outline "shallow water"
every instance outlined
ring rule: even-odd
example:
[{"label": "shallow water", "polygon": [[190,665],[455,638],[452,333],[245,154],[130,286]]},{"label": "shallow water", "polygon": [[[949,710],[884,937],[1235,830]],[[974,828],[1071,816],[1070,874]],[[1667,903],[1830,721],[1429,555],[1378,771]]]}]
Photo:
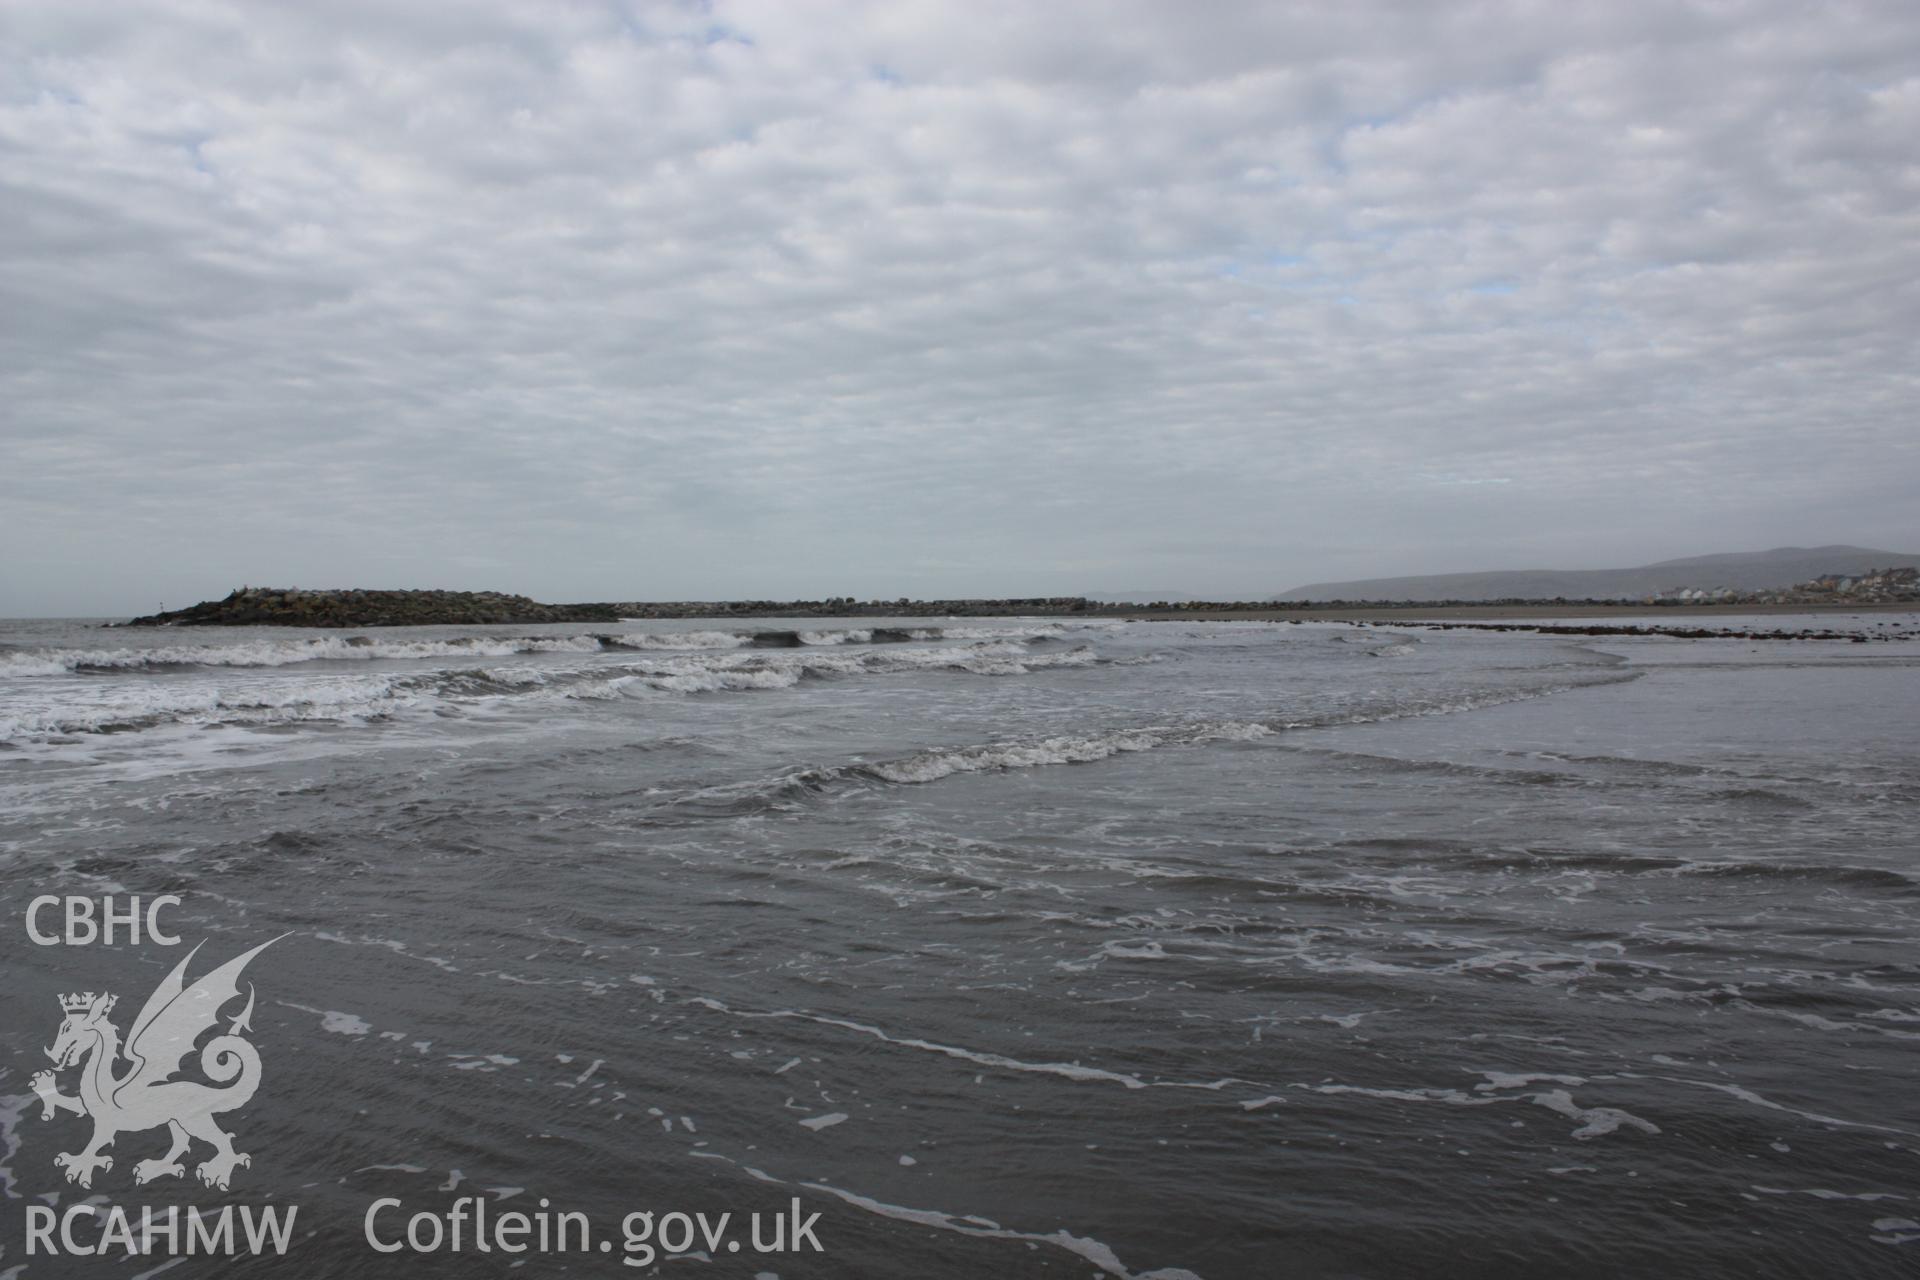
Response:
[{"label": "shallow water", "polygon": [[[818,620],[322,633],[271,630],[107,631],[66,623],[0,623],[0,936],[10,977],[0,995],[0,1274],[101,1274],[107,1263],[23,1257],[20,1207],[102,1194],[121,1204],[299,1203],[303,1240],[256,1275],[506,1274],[501,1255],[380,1256],[362,1241],[361,1216],[382,1195],[425,1210],[475,1193],[506,1209],[546,1200],[613,1228],[628,1210],[820,1211],[818,1256],[712,1256],[711,1275],[870,1276],[1907,1275],[1920,1245],[1920,862],[1920,644],[1619,639],[1316,625]],[[43,1124],[29,1089],[70,989],[116,990],[128,1017],[186,948],[33,946],[23,916],[35,894],[180,894],[169,923],[212,964],[287,932],[252,965],[262,1089],[228,1124],[255,1158],[224,1195],[187,1180],[134,1187],[127,1169],[165,1144],[157,1132],[121,1138],[121,1162],[82,1191],[52,1166],[85,1132],[72,1116]],[[534,1258],[534,1270],[629,1275],[617,1255]],[[1887,631],[1883,614],[1836,624]]]}]

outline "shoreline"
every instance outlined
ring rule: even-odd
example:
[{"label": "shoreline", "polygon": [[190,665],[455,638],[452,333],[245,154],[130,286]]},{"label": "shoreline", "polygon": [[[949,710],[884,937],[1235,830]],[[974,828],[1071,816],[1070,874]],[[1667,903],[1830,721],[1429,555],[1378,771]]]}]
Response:
[{"label": "shoreline", "polygon": [[[1693,619],[1793,616],[1841,617],[1886,614],[1920,614],[1920,600],[1908,601],[1654,605],[1642,603],[1565,602],[1464,604],[1316,604],[1159,608],[1135,606],[1049,607],[1037,601],[914,601],[901,604],[858,603],[843,609],[823,608],[820,602],[785,602],[804,607],[782,608],[775,602],[735,605],[715,601],[710,612],[680,607],[649,612],[604,605],[537,605],[495,613],[471,610],[411,617],[350,615],[343,617],[319,611],[289,618],[271,610],[235,610],[222,616],[207,604],[156,618],[6,618],[5,622],[70,621],[107,629],[196,629],[203,626],[242,628],[255,626],[353,630],[414,626],[481,625],[536,625],[559,622],[590,624],[656,621],[735,623],[760,619],[985,619],[1032,618],[1131,621],[1184,621],[1309,622],[1416,625],[1425,622],[1486,623],[1587,620],[1672,627]],[[964,606],[948,611],[939,605]]]},{"label": "shoreline", "polygon": [[1698,617],[1825,615],[1832,616],[1890,613],[1920,613],[1920,601],[1904,602],[1789,604],[1784,603],[1665,606],[1638,604],[1505,604],[1467,605],[1277,606],[1270,609],[1158,610],[1123,609],[1069,616],[1110,616],[1132,621],[1400,622],[1409,624],[1425,620],[1507,622],[1528,620],[1599,619],[1670,624]]}]

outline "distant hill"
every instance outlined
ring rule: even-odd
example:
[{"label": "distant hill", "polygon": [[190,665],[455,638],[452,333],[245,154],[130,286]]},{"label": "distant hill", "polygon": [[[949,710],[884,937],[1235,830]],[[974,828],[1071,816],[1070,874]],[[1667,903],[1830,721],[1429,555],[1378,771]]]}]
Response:
[{"label": "distant hill", "polygon": [[1274,601],[1343,600],[1377,600],[1628,599],[1689,587],[1755,590],[1792,586],[1826,574],[1859,574],[1874,568],[1920,564],[1920,555],[1839,545],[1812,548],[1788,547],[1766,551],[1707,555],[1664,561],[1635,568],[1603,570],[1517,570],[1388,578],[1309,584],[1272,597]]}]

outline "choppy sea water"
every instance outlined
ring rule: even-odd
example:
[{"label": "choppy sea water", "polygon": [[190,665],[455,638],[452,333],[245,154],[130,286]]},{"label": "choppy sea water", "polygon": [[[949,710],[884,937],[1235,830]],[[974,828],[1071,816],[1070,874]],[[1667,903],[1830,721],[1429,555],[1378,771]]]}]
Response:
[{"label": "choppy sea water", "polygon": [[[23,1205],[298,1203],[300,1238],[285,1260],[245,1263],[258,1276],[509,1275],[502,1254],[378,1255],[362,1239],[362,1215],[381,1196],[422,1211],[477,1194],[499,1208],[579,1209],[612,1233],[628,1211],[818,1211],[822,1253],[773,1258],[704,1250],[658,1269],[738,1276],[1910,1276],[1920,1255],[1920,644],[1585,638],[1324,625],[779,621],[362,632],[101,630],[68,623],[0,623],[0,1275],[135,1274],[141,1265],[23,1256]],[[225,1194],[182,1179],[134,1187],[128,1170],[165,1146],[159,1132],[124,1135],[91,1189],[70,1186],[52,1161],[84,1140],[81,1119],[43,1120],[30,1088],[73,989],[117,991],[128,1017],[186,948],[33,946],[24,919],[36,894],[181,896],[167,921],[212,964],[284,933],[252,966],[261,1089],[226,1125],[254,1157]],[[645,1274],[613,1253],[519,1259],[532,1274]],[[1819,621],[1911,636],[1919,618]]]}]

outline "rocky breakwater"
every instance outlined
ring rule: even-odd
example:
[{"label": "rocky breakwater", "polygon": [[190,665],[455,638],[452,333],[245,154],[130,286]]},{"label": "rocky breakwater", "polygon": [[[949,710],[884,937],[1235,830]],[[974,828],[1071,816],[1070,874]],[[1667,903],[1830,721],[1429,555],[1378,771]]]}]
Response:
[{"label": "rocky breakwater", "polygon": [[905,598],[862,600],[849,596],[821,600],[631,601],[610,605],[622,618],[639,619],[755,617],[966,617],[1060,615],[1093,611],[1098,607],[1084,597],[1052,597],[922,600]]},{"label": "rocky breakwater", "polygon": [[467,592],[432,590],[324,590],[241,587],[222,599],[130,620],[125,626],[242,626],[355,627],[432,625],[478,625],[618,621],[617,611],[605,604],[544,604],[522,596],[491,592]]}]

